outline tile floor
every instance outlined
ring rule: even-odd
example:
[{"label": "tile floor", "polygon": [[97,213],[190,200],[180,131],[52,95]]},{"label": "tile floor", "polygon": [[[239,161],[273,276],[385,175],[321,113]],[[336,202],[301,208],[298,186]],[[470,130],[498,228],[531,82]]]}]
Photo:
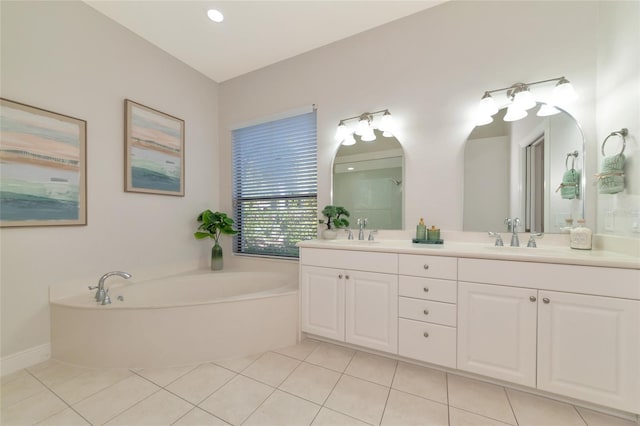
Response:
[{"label": "tile floor", "polygon": [[5,426],[20,425],[53,425],[62,426],[85,425],[258,425],[262,426],[299,425],[329,426],[348,425],[437,425],[466,426],[480,425],[553,426],[636,426],[633,422],[518,391],[325,343],[305,339],[301,344],[244,358],[176,368],[131,370],[92,370],[70,366],[51,360],[2,378],[1,424]]}]

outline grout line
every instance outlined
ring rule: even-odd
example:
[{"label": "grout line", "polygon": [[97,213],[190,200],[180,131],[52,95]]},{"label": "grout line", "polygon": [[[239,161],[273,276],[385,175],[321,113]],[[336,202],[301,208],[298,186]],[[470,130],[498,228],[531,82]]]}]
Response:
[{"label": "grout line", "polygon": [[396,360],[393,376],[390,385],[389,384],[387,395],[380,419],[379,424],[381,424],[385,414],[390,396],[390,393],[392,389],[393,381],[394,381],[398,366],[398,362]]},{"label": "grout line", "polygon": [[573,409],[575,410],[578,415],[582,420],[586,426],[589,426],[587,421],[586,420],[582,415],[575,405],[572,404]]},{"label": "grout line", "polygon": [[115,414],[111,417],[104,421],[102,424],[106,424],[112,420],[128,411],[137,405],[142,402],[161,391],[162,391],[162,387],[158,387],[158,389],[154,392],[140,400],[136,402],[132,405],[127,407],[121,411]]},{"label": "grout line", "polygon": [[445,372],[445,383],[446,395],[447,415],[447,424],[450,426],[451,424],[451,418],[450,414],[451,410],[451,407],[449,403],[450,399],[449,398],[449,374]]},{"label": "grout line", "polygon": [[178,422],[192,412],[199,409],[200,410],[218,419],[224,423],[231,426],[231,424],[216,416],[203,409],[199,408],[201,407],[194,406],[193,408],[177,419],[172,423],[171,422],[171,426],[175,425]]},{"label": "grout line", "polygon": [[516,413],[508,393],[505,387],[502,387],[503,391],[505,394],[510,407],[513,415],[516,422],[516,426],[519,426],[519,421],[518,421]]},{"label": "grout line", "polygon": [[[24,369],[25,372],[30,375],[36,380],[40,383],[50,392],[57,398],[61,400],[64,404],[89,424],[93,424],[80,413],[71,405],[56,393],[37,377],[27,369]],[[38,421],[40,423],[45,420],[64,411],[64,409],[51,415],[45,418]]]}]

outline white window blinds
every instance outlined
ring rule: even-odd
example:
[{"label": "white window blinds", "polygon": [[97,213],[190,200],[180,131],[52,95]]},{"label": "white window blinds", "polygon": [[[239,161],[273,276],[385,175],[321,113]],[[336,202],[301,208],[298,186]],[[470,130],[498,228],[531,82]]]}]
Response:
[{"label": "white window blinds", "polygon": [[317,234],[317,162],[316,111],[237,129],[232,131],[233,157],[233,204],[235,225],[239,232],[234,238],[234,253],[298,258],[299,249],[294,245],[300,241],[315,238]]}]

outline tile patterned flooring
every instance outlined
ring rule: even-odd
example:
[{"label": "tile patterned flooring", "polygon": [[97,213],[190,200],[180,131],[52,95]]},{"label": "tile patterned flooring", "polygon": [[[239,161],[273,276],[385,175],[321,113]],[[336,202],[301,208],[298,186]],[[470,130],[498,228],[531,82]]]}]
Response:
[{"label": "tile patterned flooring", "polygon": [[297,345],[243,358],[175,368],[130,370],[96,370],[74,367],[51,360],[1,378],[1,425],[41,425],[67,426],[80,425],[216,425],[301,426],[385,425],[518,426],[636,426],[634,422],[548,399],[447,373],[312,340],[306,340]]}]

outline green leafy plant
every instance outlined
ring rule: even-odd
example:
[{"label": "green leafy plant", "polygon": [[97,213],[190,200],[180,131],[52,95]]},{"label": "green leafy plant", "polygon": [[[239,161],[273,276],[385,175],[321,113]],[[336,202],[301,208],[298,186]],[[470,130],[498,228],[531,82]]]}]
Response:
[{"label": "green leafy plant", "polygon": [[351,215],[344,207],[338,206],[328,205],[324,207],[321,213],[328,219],[326,221],[320,218],[319,223],[323,223],[326,224],[328,229],[337,229],[347,227],[349,226],[349,222],[347,218]]},{"label": "green leafy plant", "polygon": [[234,221],[225,213],[217,212],[212,212],[211,210],[207,209],[200,214],[197,218],[197,221],[202,223],[197,227],[198,231],[193,234],[196,239],[213,238],[217,244],[221,234],[233,235],[239,232],[233,228]]}]

